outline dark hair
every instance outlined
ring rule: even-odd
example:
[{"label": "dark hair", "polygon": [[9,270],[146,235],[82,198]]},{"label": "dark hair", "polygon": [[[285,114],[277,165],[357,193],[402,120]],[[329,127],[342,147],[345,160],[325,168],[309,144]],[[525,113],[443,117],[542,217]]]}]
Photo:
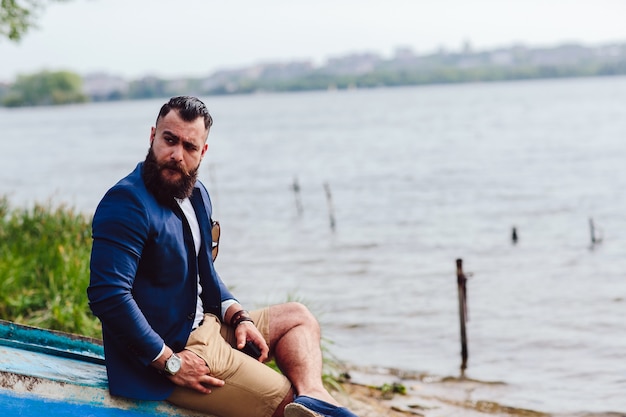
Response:
[{"label": "dark hair", "polygon": [[158,124],[159,119],[165,117],[172,109],[177,110],[184,121],[192,121],[201,116],[204,120],[205,129],[209,130],[213,123],[213,119],[204,103],[196,97],[188,96],[179,96],[177,97],[173,97],[166,103],[162,106],[157,117],[156,122]]}]

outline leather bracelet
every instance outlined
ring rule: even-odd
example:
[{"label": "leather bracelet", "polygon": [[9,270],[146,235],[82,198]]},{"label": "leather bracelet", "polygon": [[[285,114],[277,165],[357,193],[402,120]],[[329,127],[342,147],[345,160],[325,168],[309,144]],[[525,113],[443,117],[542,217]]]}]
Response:
[{"label": "leather bracelet", "polygon": [[230,323],[231,327],[235,328],[240,324],[245,321],[248,321],[253,323],[254,325],[254,321],[249,317],[249,315],[248,311],[244,310],[237,311],[239,312],[234,313],[230,320]]}]

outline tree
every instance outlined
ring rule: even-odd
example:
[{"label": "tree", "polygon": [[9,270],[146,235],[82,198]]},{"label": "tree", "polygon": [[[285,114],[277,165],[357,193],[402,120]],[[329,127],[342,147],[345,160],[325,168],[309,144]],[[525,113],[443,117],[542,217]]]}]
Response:
[{"label": "tree", "polygon": [[36,26],[36,20],[39,16],[39,14],[45,7],[47,3],[63,1],[65,0],[0,0],[0,38],[5,37],[12,41],[19,41],[28,30]]},{"label": "tree", "polygon": [[88,99],[82,91],[82,78],[77,74],[67,71],[59,71],[55,72],[43,71],[30,75],[20,75],[15,83],[11,85],[8,94],[2,99],[2,104],[10,107],[65,104],[84,102]]}]

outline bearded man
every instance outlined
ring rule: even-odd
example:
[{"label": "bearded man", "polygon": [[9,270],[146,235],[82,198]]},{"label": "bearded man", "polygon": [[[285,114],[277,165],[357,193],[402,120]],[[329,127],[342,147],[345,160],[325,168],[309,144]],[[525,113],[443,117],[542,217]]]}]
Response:
[{"label": "bearded man", "polygon": [[[299,303],[285,303],[247,312],[225,285],[215,270],[211,253],[211,202],[206,188],[197,178],[199,166],[208,149],[207,139],[213,120],[203,102],[194,97],[174,97],[162,106],[150,135],[150,147],[146,159],[108,191],[99,204],[94,216],[90,284],[87,291],[92,311],[102,322],[106,366],[111,394],[143,400],[166,400],[176,405],[220,417],[318,417],[322,416],[357,417],[337,402],[323,387],[319,324],[307,308]],[[263,364],[272,356],[283,373],[276,372]],[[242,352],[245,347],[257,352],[249,355]]]}]

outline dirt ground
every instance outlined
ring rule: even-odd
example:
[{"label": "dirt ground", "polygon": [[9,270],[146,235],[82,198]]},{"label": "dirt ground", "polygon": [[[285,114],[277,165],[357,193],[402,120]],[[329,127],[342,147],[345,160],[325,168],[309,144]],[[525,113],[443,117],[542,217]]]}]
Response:
[{"label": "dirt ground", "polygon": [[[366,372],[347,382],[342,383],[341,390],[333,393],[337,400],[360,417],[404,417],[411,416],[434,417],[548,417],[549,414],[536,411],[510,407],[496,402],[481,400],[474,396],[473,392],[476,385],[484,385],[484,383],[467,380],[450,379],[449,381],[440,381],[436,384],[430,383],[426,380],[414,379],[403,379],[401,385],[404,389],[405,393],[384,393],[381,389],[381,383],[391,383],[389,374],[382,375]],[[497,391],[500,387],[495,384],[492,398],[497,398]]]}]

